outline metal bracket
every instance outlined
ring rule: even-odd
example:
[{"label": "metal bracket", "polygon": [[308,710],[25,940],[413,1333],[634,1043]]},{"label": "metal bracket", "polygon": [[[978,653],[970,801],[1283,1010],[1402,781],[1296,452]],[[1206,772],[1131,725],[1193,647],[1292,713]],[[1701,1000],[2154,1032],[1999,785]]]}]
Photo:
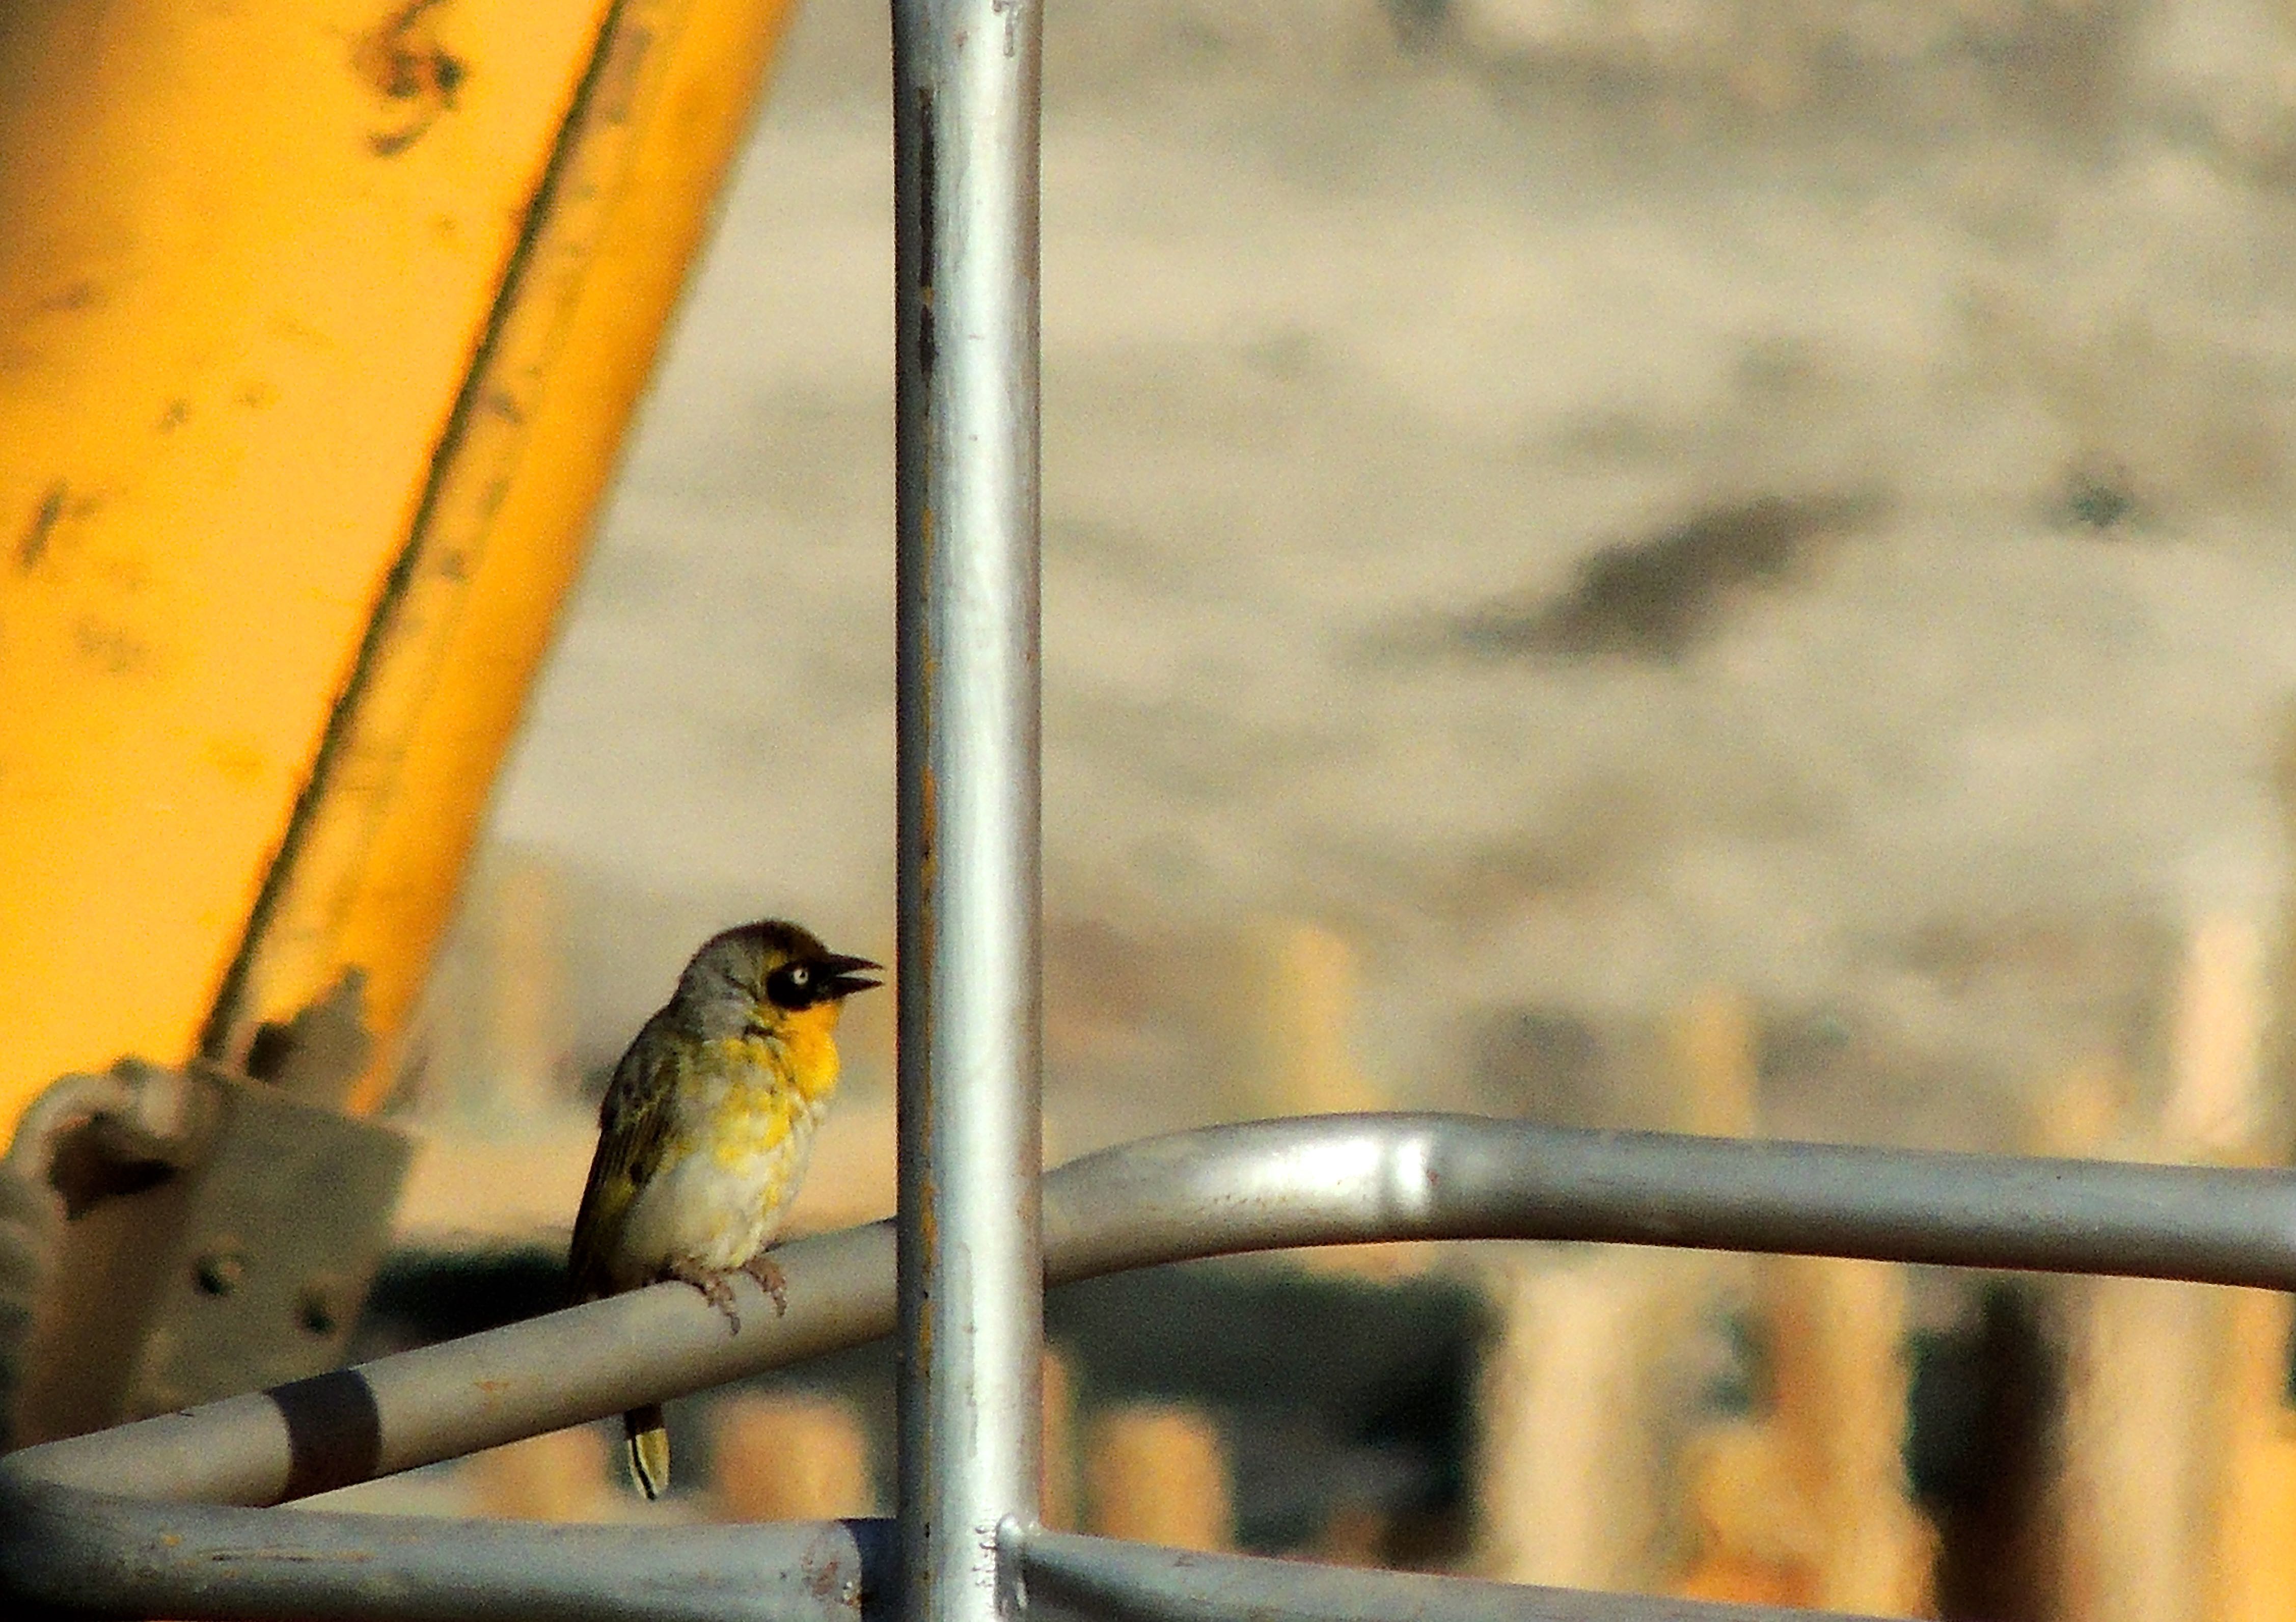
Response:
[{"label": "metal bracket", "polygon": [[35,1193],[41,1184],[20,1175],[29,1164],[73,1214],[53,1236],[38,1290],[28,1343],[20,1347],[13,1435],[20,1444],[68,1436],[244,1389],[317,1373],[339,1363],[381,1251],[411,1148],[397,1131],[291,1098],[277,1088],[198,1065],[182,1073],[127,1066],[109,1078],[123,1090],[117,1106],[167,1098],[173,1115],[156,1132],[114,1107],[39,1125],[29,1116],[9,1167]]}]

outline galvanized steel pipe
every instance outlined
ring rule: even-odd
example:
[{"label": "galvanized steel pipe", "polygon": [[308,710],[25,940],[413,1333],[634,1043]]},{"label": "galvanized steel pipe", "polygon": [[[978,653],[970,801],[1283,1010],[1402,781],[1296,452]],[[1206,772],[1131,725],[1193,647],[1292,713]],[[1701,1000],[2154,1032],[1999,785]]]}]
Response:
[{"label": "galvanized steel pipe", "polygon": [[896,1558],[889,1523],[864,1521],[703,1526],[588,1525],[249,1510],[128,1499],[0,1477],[0,1593],[7,1615],[270,1619],[279,1622],[891,1622]]},{"label": "galvanized steel pipe", "polygon": [[1019,1561],[1031,1622],[1846,1622],[1838,1613],[1539,1586],[1159,1547],[1040,1529],[1020,1539]]},{"label": "galvanized steel pipe", "polygon": [[[1108,1149],[1053,1173],[1043,1184],[1046,1276],[1055,1282],[1220,1252],[1396,1239],[1559,1239],[1792,1252],[1998,1268],[2131,1274],[2296,1290],[2296,1175],[2285,1171],[2031,1159],[1562,1130],[1455,1116],[1321,1116],[1207,1129]],[[79,1601],[124,1614],[201,1616],[190,1586],[228,1568],[259,1587],[265,1604],[232,1614],[296,1617],[385,1614],[364,1586],[369,1548],[415,1585],[453,1579],[474,1618],[574,1613],[557,1578],[521,1568],[527,1558],[610,1559],[627,1533],[581,1527],[497,1530],[439,1521],[403,1546],[371,1519],[224,1510],[187,1513],[184,1503],[268,1504],[604,1416],[872,1338],[893,1328],[894,1235],[883,1223],[796,1241],[775,1252],[788,1286],[784,1315],[744,1278],[735,1285],[740,1332],[690,1288],[667,1284],[281,1387],[11,1454],[0,1465],[0,1599]],[[813,1616],[810,1599],[780,1610],[780,1545],[763,1536],[747,1550],[665,1533],[639,1584],[617,1590],[615,1615],[693,1615],[687,1588],[710,1588],[727,1570],[759,1574],[758,1603],[776,1615]],[[1025,1534],[1006,1543],[1031,1584],[1130,1584],[1136,1561]],[[1600,1602],[1528,1595],[1519,1616],[1607,1617]],[[1208,1591],[1193,1614],[1220,1614]],[[1465,1595],[1472,1614],[1500,1601]]]},{"label": "galvanized steel pipe", "polygon": [[[1564,1130],[1459,1116],[1317,1116],[1204,1129],[1122,1146],[1073,1162],[1044,1179],[1045,1269],[1054,1283],[1190,1257],[1296,1246],[1408,1239],[1575,1239],[1850,1256],[1988,1268],[2113,1273],[2296,1290],[2296,1174],[2284,1169],[2161,1166]],[[894,1235],[886,1223],[800,1239],[775,1251],[788,1286],[783,1314],[744,1278],[734,1283],[740,1332],[689,1287],[661,1285],[277,1388],[18,1453],[0,1461],[0,1478],[53,1480],[106,1493],[258,1505],[430,1462],[687,1393],[873,1338],[894,1328]]]},{"label": "galvanized steel pipe", "polygon": [[899,952],[898,1504],[908,1622],[996,1622],[1014,1610],[1000,1578],[999,1529],[1033,1522],[1036,1511],[1042,1276],[1039,1225],[1038,264],[1037,243],[1039,16],[1037,0],[894,0],[898,515],[897,588]]}]

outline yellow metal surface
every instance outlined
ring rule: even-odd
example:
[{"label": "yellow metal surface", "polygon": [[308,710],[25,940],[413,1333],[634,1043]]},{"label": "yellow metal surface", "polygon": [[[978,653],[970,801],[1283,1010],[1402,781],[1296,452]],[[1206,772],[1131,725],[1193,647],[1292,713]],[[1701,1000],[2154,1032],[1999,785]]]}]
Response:
[{"label": "yellow metal surface", "polygon": [[783,21],[784,0],[542,4],[439,0],[379,7],[252,0],[228,11],[155,4],[14,7],[0,41],[0,1124],[54,1075],[129,1053],[175,1060],[199,1045],[236,1058],[258,1019],[286,1014],[357,967],[385,1068],[444,920],[483,805],[629,415]]}]

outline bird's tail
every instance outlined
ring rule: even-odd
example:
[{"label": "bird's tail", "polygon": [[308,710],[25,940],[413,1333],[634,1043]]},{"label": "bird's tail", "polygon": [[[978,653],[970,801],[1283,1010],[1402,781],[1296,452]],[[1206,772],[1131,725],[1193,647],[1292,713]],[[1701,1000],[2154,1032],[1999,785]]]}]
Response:
[{"label": "bird's tail", "polygon": [[628,1467],[633,1484],[648,1500],[658,1499],[668,1486],[670,1464],[669,1442],[662,1409],[659,1404],[650,1404],[627,1412],[624,1417]]}]

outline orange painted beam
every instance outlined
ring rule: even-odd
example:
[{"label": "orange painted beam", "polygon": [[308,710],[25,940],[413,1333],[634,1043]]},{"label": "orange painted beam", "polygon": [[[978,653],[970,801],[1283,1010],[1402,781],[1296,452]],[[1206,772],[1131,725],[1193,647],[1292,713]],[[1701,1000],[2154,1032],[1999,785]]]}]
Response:
[{"label": "orange painted beam", "polygon": [[55,1075],[131,1053],[179,1060],[201,1044],[235,1058],[258,1019],[287,1013],[358,967],[386,1066],[445,920],[490,784],[579,557],[592,514],[784,19],[785,0],[250,0],[224,11],[132,0],[102,8],[31,7],[0,38],[0,1126]]}]

